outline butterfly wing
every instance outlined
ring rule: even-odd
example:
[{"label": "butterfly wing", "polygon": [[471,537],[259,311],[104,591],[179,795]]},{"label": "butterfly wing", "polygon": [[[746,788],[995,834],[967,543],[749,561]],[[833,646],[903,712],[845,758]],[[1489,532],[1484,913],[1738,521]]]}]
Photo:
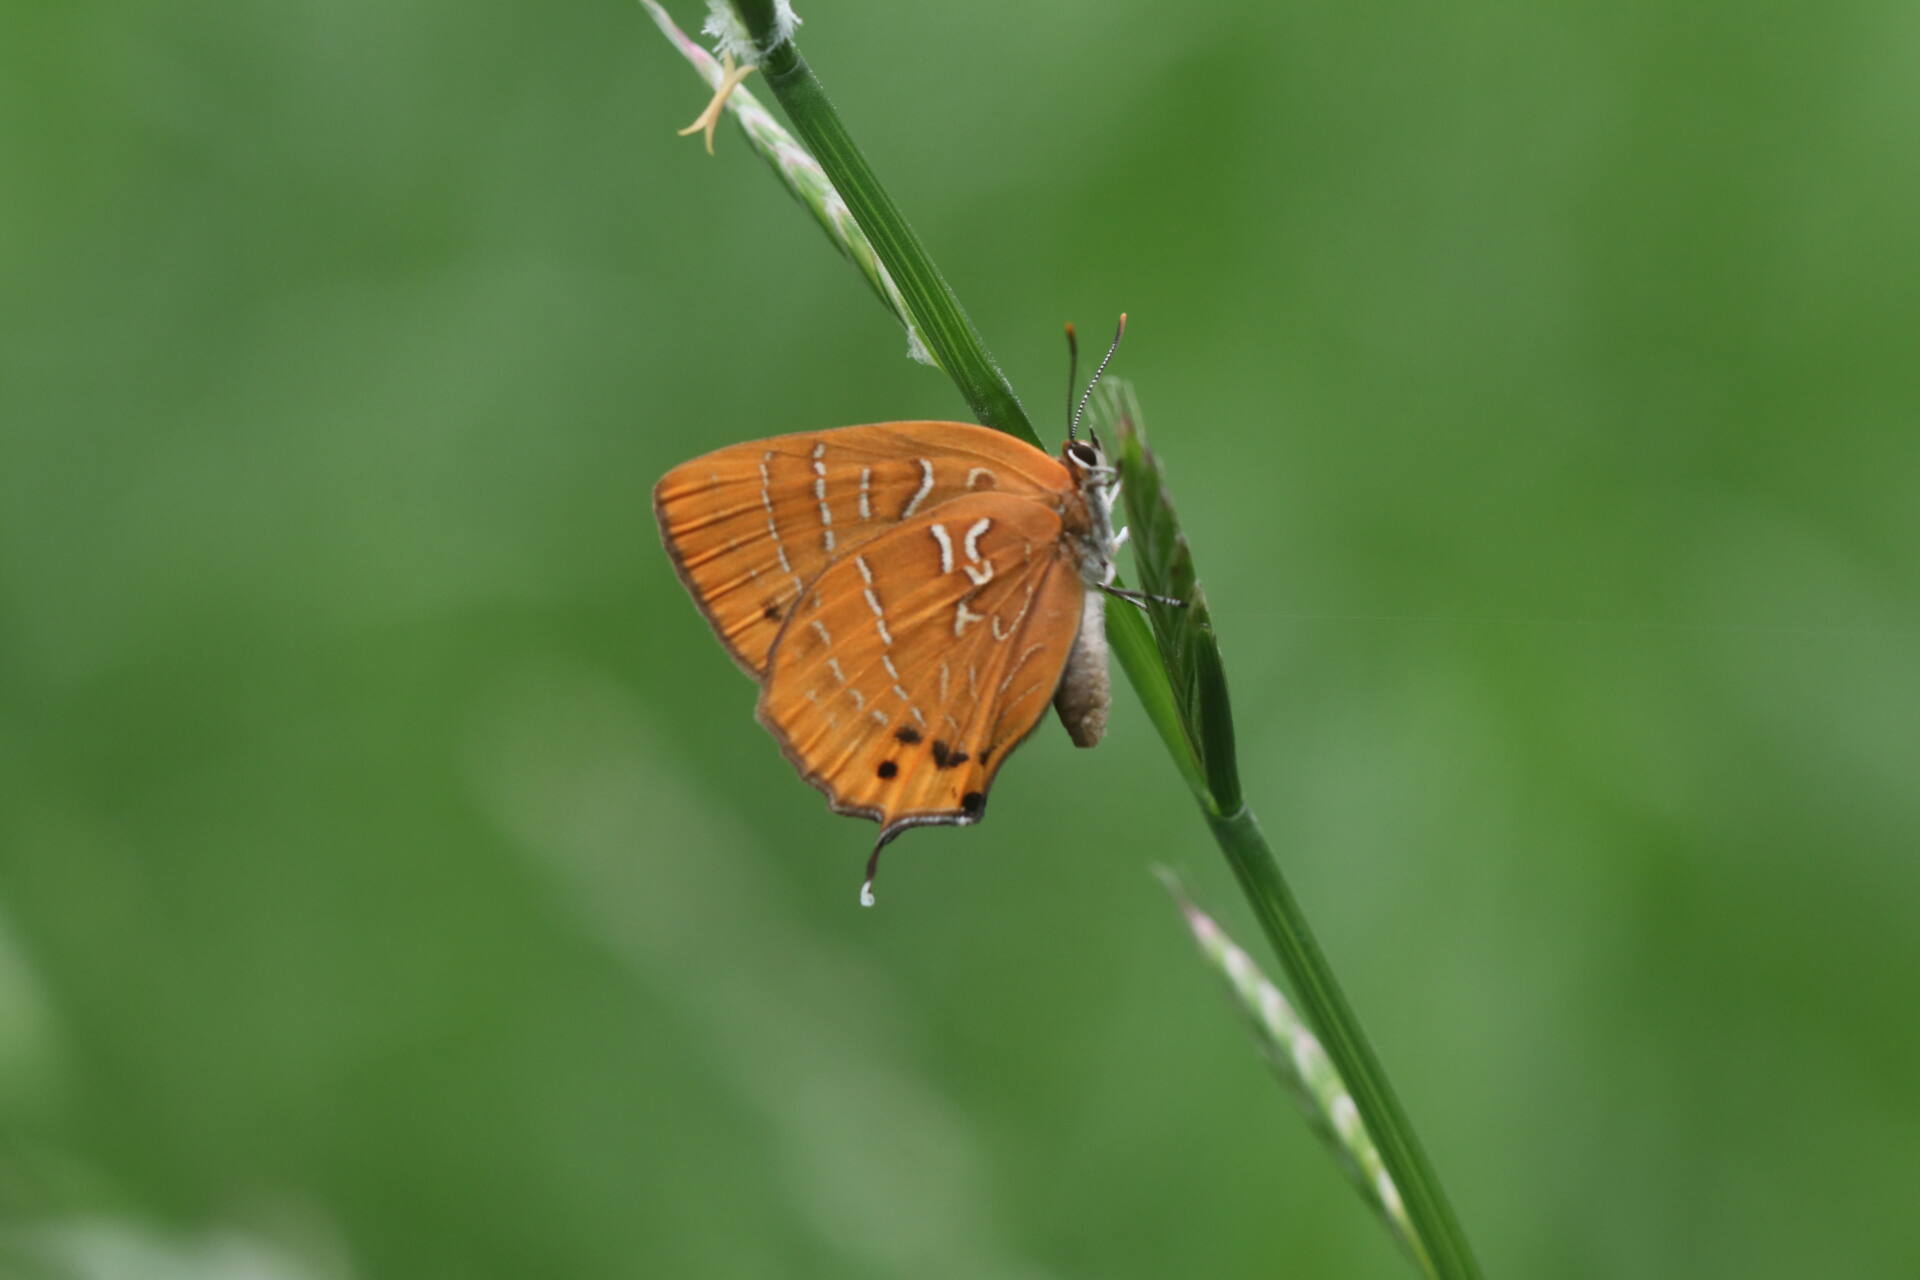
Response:
[{"label": "butterfly wing", "polygon": [[992,779],[1008,753],[1030,732],[1050,703],[1080,624],[1085,587],[1062,549],[1060,516],[1050,502],[1004,491],[960,496],[896,525],[830,563],[799,597],[774,648],[757,712],[806,779],[826,793],[835,811],[870,817],[883,824],[882,844],[906,827],[933,823],[968,824],[981,818]]},{"label": "butterfly wing", "polygon": [[971,424],[939,422],[896,422],[779,436],[725,448],[685,463],[665,475],[653,491],[656,517],[677,571],[731,656],[756,679],[765,676],[769,652],[798,596],[829,561],[864,541],[951,499],[976,491],[1038,498],[1071,490],[1072,482],[1061,462],[1004,433]]}]

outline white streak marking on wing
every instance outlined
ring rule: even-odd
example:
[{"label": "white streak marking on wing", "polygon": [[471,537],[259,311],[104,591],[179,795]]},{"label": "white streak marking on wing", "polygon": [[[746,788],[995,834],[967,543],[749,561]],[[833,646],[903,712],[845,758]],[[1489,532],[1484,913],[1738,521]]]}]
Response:
[{"label": "white streak marking on wing", "polygon": [[903,509],[900,518],[904,520],[912,516],[934,485],[934,472],[932,464],[926,459],[917,459],[922,471],[922,482],[919,488]]},{"label": "white streak marking on wing", "polygon": [[1026,589],[1026,594],[1021,608],[1003,632],[998,614],[992,620],[992,630],[997,641],[1003,641],[1017,630],[1031,606],[1036,587],[1030,583]]},{"label": "white streak marking on wing", "polygon": [[869,497],[869,492],[871,477],[871,467],[862,467],[858,503],[858,508],[861,519],[866,520],[871,518],[871,511]]},{"label": "white streak marking on wing", "polygon": [[855,555],[855,562],[865,581],[869,586],[873,583],[874,576],[863,556]]},{"label": "white streak marking on wing", "polygon": [[1025,650],[1009,669],[1006,676],[999,685],[999,692],[1004,693],[1021,668],[1034,654],[1044,648],[1044,643],[1036,642]]},{"label": "white streak marking on wing", "polygon": [[1032,683],[1025,687],[1018,693],[1006,700],[1008,705],[1015,705],[1022,701],[1031,694],[1039,690],[1045,685],[1047,681],[1041,680]]},{"label": "white streak marking on wing", "polygon": [[892,691],[904,702],[911,703],[911,697],[900,685],[894,684]]},{"label": "white streak marking on wing", "polygon": [[939,693],[940,699],[943,703],[947,701],[949,692],[950,670],[947,662],[943,659],[939,665]]},{"label": "white streak marking on wing", "polygon": [[985,615],[978,614],[969,610],[964,601],[956,602],[956,609],[953,633],[955,637],[961,636],[966,625],[971,622],[977,622],[985,619]]},{"label": "white streak marking on wing", "polygon": [[910,705],[909,712],[920,726],[924,729],[927,723],[924,717],[918,708]]},{"label": "white streak marking on wing", "polygon": [[953,568],[953,545],[943,524],[932,524],[929,531],[940,546],[941,560],[941,572],[950,573]]},{"label": "white streak marking on wing", "polygon": [[897,682],[901,679],[900,674],[890,656],[883,653],[881,659],[884,667],[889,674],[891,678]]},{"label": "white streak marking on wing", "polygon": [[830,657],[827,660],[827,665],[838,682],[843,685],[847,684],[847,679],[836,658]]},{"label": "white streak marking on wing", "polygon": [[833,643],[832,638],[822,622],[818,619],[814,619],[809,623],[819,637],[823,645],[831,647]]},{"label": "white streak marking on wing", "polygon": [[825,550],[830,553],[835,549],[835,536],[831,530],[832,516],[826,498],[826,469],[822,459],[825,447],[824,442],[817,442],[812,451],[812,467],[815,474],[814,493],[818,504],[823,530],[823,541]]},{"label": "white streak marking on wing", "polygon": [[964,540],[964,551],[967,559],[978,562],[981,558],[978,547],[978,540],[982,534],[988,530],[992,519],[983,517],[969,527]]},{"label": "white streak marking on wing", "polygon": [[849,686],[847,692],[854,701],[857,710],[864,710],[865,702],[865,696],[856,688]]},{"label": "white streak marking on wing", "polygon": [[983,466],[977,466],[970,469],[966,476],[965,487],[972,490],[978,477],[984,475],[991,481],[995,481],[994,473],[990,469]]},{"label": "white streak marking on wing", "polygon": [[875,627],[884,644],[890,647],[893,643],[893,639],[887,629],[884,612],[872,589],[868,587],[863,589],[866,600],[875,617]]},{"label": "white streak marking on wing", "polygon": [[768,464],[773,456],[772,452],[766,452],[759,465],[762,503],[767,513],[767,526],[769,535],[774,542],[777,558],[782,570],[794,579],[796,587],[804,592],[804,585],[794,572],[784,548],[784,544],[775,517],[770,494],[771,477]]}]

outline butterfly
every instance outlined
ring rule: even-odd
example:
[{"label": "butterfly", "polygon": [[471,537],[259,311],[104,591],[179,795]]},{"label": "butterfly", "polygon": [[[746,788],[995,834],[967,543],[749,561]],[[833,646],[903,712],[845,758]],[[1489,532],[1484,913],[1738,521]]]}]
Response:
[{"label": "butterfly", "polygon": [[880,853],[899,833],[917,826],[979,822],[996,772],[1053,704],[1075,744],[1092,747],[1105,733],[1110,691],[1102,592],[1116,592],[1114,556],[1126,537],[1112,522],[1119,477],[1096,438],[1076,439],[1077,411],[1058,457],[994,429],[958,422],[899,421],[782,435],[729,446],[674,467],[653,490],[654,512],[674,568],[729,654],[761,686],[756,714],[806,781],[824,792],[833,811],[876,820],[882,828],[868,861],[860,901],[869,907]]}]

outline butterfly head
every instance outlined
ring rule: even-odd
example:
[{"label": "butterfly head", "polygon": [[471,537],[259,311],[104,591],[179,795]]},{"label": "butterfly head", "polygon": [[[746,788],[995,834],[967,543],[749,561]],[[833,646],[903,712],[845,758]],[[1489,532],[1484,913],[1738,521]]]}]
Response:
[{"label": "butterfly head", "polygon": [[1112,343],[1076,404],[1078,342],[1073,325],[1065,326],[1070,356],[1068,388],[1068,440],[1062,447],[1061,460],[1073,478],[1076,492],[1085,510],[1084,526],[1079,530],[1079,568],[1083,580],[1091,586],[1106,586],[1115,576],[1113,558],[1124,538],[1113,527],[1112,511],[1118,495],[1119,483],[1117,470],[1109,462],[1097,434],[1090,429],[1087,440],[1078,439],[1077,428],[1087,404],[1125,334],[1127,316],[1121,314]]},{"label": "butterfly head", "polygon": [[1084,495],[1095,489],[1117,491],[1119,480],[1118,470],[1109,460],[1098,437],[1091,435],[1089,439],[1066,441],[1061,450],[1061,460],[1074,480],[1077,489]]},{"label": "butterfly head", "polygon": [[1062,446],[1061,459],[1074,481],[1075,490],[1085,512],[1084,526],[1078,521],[1068,522],[1079,531],[1079,565],[1082,577],[1090,585],[1105,585],[1115,577],[1113,558],[1120,544],[1113,522],[1113,510],[1119,494],[1119,472],[1108,460],[1098,438],[1090,433],[1089,439],[1068,441]]}]

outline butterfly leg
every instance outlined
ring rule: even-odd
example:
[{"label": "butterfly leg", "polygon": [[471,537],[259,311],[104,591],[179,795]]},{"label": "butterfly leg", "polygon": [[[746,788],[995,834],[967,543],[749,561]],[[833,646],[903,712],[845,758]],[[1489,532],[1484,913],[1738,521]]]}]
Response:
[{"label": "butterfly leg", "polygon": [[1111,551],[1116,552],[1126,545],[1130,539],[1130,526],[1122,526],[1116,533],[1113,540]]},{"label": "butterfly leg", "polygon": [[1164,604],[1175,607],[1185,607],[1188,602],[1169,597],[1105,585],[1098,588],[1112,597],[1128,601],[1144,609],[1148,602]]}]

